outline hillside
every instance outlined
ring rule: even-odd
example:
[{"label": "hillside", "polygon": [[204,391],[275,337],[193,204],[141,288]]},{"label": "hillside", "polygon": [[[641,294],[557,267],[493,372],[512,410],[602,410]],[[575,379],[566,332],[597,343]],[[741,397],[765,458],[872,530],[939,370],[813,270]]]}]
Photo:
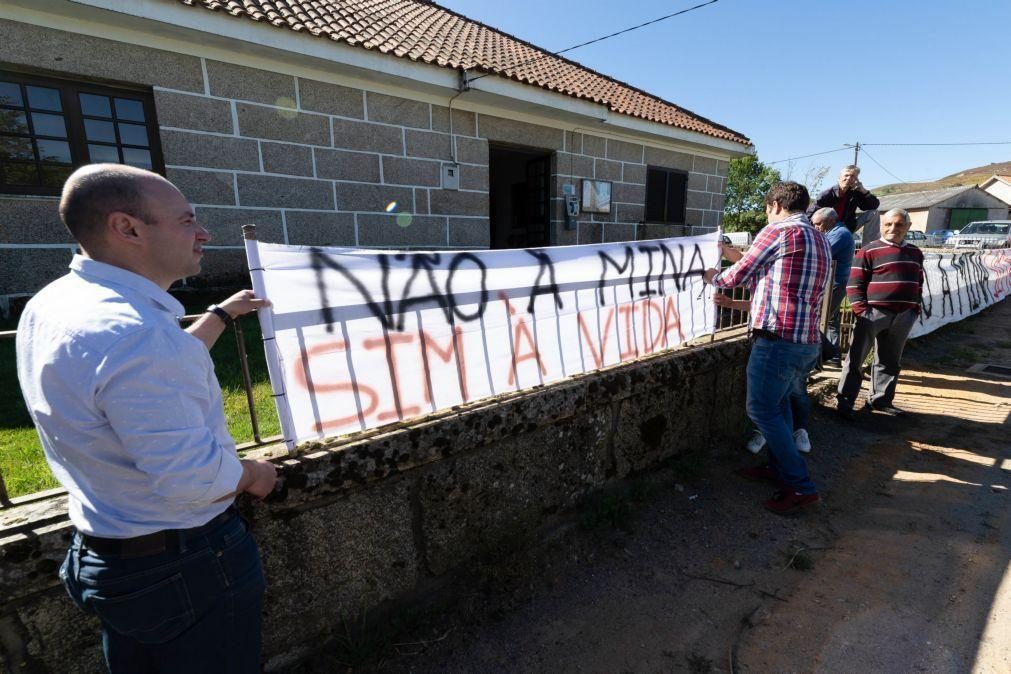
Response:
[{"label": "hillside", "polygon": [[879,196],[901,193],[932,190],[959,186],[978,185],[995,174],[1006,175],[1011,175],[1011,161],[1008,162],[994,163],[969,169],[960,172],[931,182],[905,183],[893,183],[874,188],[870,191]]}]

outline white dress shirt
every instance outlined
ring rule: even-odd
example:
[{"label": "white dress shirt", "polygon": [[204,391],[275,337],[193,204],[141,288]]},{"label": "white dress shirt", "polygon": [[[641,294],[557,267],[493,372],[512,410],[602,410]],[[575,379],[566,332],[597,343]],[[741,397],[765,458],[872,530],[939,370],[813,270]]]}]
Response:
[{"label": "white dress shirt", "polygon": [[39,433],[45,455],[56,478],[69,491],[70,519],[82,533],[109,538],[128,538],[160,530],[199,527],[227,508],[231,500],[215,502],[235,489],[243,471],[225,421],[221,393],[206,346],[178,326],[184,311],[181,304],[151,281],[135,273],[78,255],[70,263],[70,273],[45,287],[26,306],[17,330],[17,367],[24,398]]}]

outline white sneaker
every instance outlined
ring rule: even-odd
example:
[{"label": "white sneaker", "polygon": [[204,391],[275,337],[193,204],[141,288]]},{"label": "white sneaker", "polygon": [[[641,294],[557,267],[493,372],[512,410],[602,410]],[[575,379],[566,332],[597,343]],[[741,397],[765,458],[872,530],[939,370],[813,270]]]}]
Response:
[{"label": "white sneaker", "polygon": [[747,450],[753,454],[757,454],[764,448],[766,441],[762,433],[756,430],[752,436],[748,441],[746,445]]},{"label": "white sneaker", "polygon": [[795,445],[798,451],[804,453],[809,453],[812,448],[809,436],[806,429],[799,429],[794,432]]}]

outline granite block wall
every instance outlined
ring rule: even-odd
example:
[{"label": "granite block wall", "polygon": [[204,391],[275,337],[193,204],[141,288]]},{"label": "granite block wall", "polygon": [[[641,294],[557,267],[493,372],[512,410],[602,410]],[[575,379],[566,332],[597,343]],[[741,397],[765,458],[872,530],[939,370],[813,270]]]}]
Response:
[{"label": "granite block wall", "polygon": [[[244,284],[240,257],[226,251],[240,251],[239,226],[251,222],[260,226],[260,240],[293,244],[437,249],[482,248],[490,246],[489,199],[489,144],[533,148],[552,154],[552,243],[565,244],[656,238],[684,233],[681,227],[643,223],[647,166],[678,168],[690,173],[686,224],[716,226],[721,220],[727,162],[606,137],[587,129],[568,131],[495,115],[479,114],[404,97],[29,25],[0,19],[0,33],[14,37],[0,43],[0,68],[38,69],[87,80],[98,78],[151,88],[153,94],[167,177],[182,189],[213,236],[201,275],[184,283],[204,287]],[[0,310],[7,298],[29,295],[64,272],[75,247],[57,218],[57,198],[0,195]],[[606,215],[582,214],[575,229],[565,229],[561,189],[566,182],[578,186],[582,177],[613,181],[613,211]],[[442,190],[440,166],[455,159],[460,165],[460,190]],[[37,44],[48,45],[40,58]]]},{"label": "granite block wall", "polygon": [[[648,167],[676,169],[688,174],[687,208],[684,226],[718,227],[722,222],[728,162],[698,155],[603,137],[583,129],[564,133],[563,148],[552,156],[552,223],[558,244],[595,243],[662,238],[682,235],[689,231],[680,224],[645,223],[646,179]],[[604,180],[612,183],[611,213],[605,214],[581,213],[574,228],[566,228],[564,213],[564,185],[571,184],[579,195],[583,179]]]}]

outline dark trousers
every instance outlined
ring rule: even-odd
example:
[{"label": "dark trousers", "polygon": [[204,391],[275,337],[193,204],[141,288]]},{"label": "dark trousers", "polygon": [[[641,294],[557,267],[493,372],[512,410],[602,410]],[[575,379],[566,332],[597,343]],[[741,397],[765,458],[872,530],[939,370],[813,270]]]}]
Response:
[{"label": "dark trousers", "polygon": [[857,316],[849,352],[841,372],[838,388],[838,397],[840,406],[852,408],[861,388],[863,362],[873,346],[875,350],[868,401],[871,405],[890,405],[893,401],[900,368],[901,355],[910,331],[917,318],[916,312],[909,310],[898,313],[870,307],[861,316]]},{"label": "dark trousers", "polygon": [[261,604],[265,584],[257,546],[245,520],[237,514],[207,531],[198,528],[195,535],[181,537],[173,549],[142,556],[100,554],[89,548],[80,533],[75,536],[59,575],[74,602],[85,611],[99,616],[103,629],[103,650],[111,673],[252,673],[261,671]]},{"label": "dark trousers", "polygon": [[823,357],[826,361],[840,355],[839,347],[840,333],[840,308],[842,301],[846,296],[846,283],[834,285],[827,312],[827,319],[826,332],[822,335]]}]

